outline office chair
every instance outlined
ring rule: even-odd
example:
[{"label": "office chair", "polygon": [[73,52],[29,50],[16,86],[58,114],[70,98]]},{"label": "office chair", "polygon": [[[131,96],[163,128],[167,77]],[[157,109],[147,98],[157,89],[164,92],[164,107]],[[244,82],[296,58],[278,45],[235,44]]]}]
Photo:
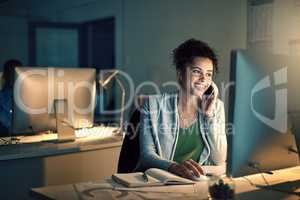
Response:
[{"label": "office chair", "polygon": [[121,148],[118,165],[118,173],[128,173],[133,172],[139,160],[140,153],[139,138],[140,113],[140,109],[143,103],[146,98],[145,96],[139,96],[138,99],[138,106],[139,108],[134,107],[133,111],[130,117],[129,123],[126,130],[126,134]]},{"label": "office chair", "polygon": [[119,158],[118,167],[118,173],[128,173],[133,172],[138,162],[140,153],[139,140],[139,134],[138,125],[140,121],[140,111],[137,109],[135,109],[131,116],[129,121],[129,125],[127,126],[125,138],[124,138]]},{"label": "office chair", "polygon": [[6,137],[10,136],[10,132],[8,128],[3,125],[2,124],[1,122],[0,125],[0,137]]}]

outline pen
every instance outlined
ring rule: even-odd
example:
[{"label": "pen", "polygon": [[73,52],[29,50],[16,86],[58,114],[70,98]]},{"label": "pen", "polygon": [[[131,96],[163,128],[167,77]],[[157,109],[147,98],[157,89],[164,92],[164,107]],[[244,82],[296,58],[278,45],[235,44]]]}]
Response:
[{"label": "pen", "polygon": [[148,182],[149,181],[146,173],[144,171],[143,174],[143,178],[145,182]]}]

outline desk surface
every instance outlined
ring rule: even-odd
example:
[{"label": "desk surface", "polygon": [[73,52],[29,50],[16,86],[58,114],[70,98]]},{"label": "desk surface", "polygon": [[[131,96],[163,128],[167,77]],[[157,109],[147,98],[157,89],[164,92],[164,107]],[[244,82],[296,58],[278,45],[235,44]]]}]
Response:
[{"label": "desk surface", "polygon": [[[130,200],[135,199],[139,200],[148,199],[170,199],[174,200],[179,199],[186,200],[207,199],[207,182],[199,182],[194,185],[149,187],[131,189],[133,188],[125,188],[117,184],[110,180],[102,180],[104,181],[73,184],[56,186],[51,186],[31,189],[31,196],[37,199],[62,199],[67,200],[71,199],[80,200],[84,199],[89,200],[96,199],[119,200]],[[257,200],[264,199],[282,199],[289,200],[300,199],[300,195],[288,194],[282,192],[255,187],[253,184],[266,185],[263,178],[260,173],[234,179],[236,190],[236,195],[237,199],[244,200],[253,199]],[[288,190],[300,193],[300,166],[281,170],[276,170],[273,175],[264,175],[266,179],[273,189],[282,190]]]},{"label": "desk surface", "polygon": [[119,146],[121,146],[123,138],[122,136],[113,136],[101,139],[95,137],[91,137],[76,139],[75,141],[71,142],[60,143],[54,142],[49,141],[33,143],[18,144],[10,145],[4,145],[0,146],[0,161],[37,157],[51,156],[69,153],[73,153],[85,151],[101,149]]}]

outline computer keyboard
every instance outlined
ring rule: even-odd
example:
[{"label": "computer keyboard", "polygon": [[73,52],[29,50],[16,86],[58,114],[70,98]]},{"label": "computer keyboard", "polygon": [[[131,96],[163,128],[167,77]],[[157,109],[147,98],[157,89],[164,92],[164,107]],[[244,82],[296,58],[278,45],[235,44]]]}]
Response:
[{"label": "computer keyboard", "polygon": [[53,133],[43,133],[41,134],[25,136],[18,136],[10,137],[0,138],[0,145],[17,144],[35,143],[44,141],[48,141],[57,140],[57,134]]},{"label": "computer keyboard", "polygon": [[98,137],[103,138],[110,137],[117,134],[118,129],[117,127],[103,126],[95,126],[97,127],[85,128],[75,130],[75,132],[76,138],[91,137]]},{"label": "computer keyboard", "polygon": [[56,140],[57,138],[57,134],[53,133],[48,133],[50,134],[33,135],[29,136],[24,136],[16,137],[19,139],[19,143],[32,143],[46,141]]},{"label": "computer keyboard", "polygon": [[[76,138],[80,139],[81,138],[96,138],[94,137],[101,139],[110,137],[116,135],[118,130],[118,127],[104,126],[94,126],[96,127],[77,129],[75,130],[75,134]],[[26,136],[19,136],[15,137],[15,141],[13,143],[19,143],[23,144],[28,143],[33,143],[46,141],[50,141],[57,140],[58,138],[57,133],[44,133],[42,134]],[[7,138],[1,138],[0,143],[0,145],[4,145],[12,143],[10,141],[11,140],[8,136]]]}]

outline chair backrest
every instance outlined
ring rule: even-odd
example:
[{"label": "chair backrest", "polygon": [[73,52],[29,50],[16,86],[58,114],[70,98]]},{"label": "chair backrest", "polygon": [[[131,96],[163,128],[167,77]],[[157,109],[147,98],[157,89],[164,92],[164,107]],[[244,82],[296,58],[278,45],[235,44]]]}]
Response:
[{"label": "chair backrest", "polygon": [[139,140],[139,132],[138,127],[140,115],[140,113],[138,109],[136,109],[133,113],[128,124],[126,134],[124,139],[123,142],[119,158],[118,167],[118,173],[128,173],[133,172],[138,162],[140,153]]},{"label": "chair backrest", "polygon": [[119,158],[118,167],[118,173],[128,173],[133,172],[136,167],[139,160],[140,154],[139,136],[140,120],[140,109],[145,99],[145,96],[139,96],[138,99],[138,106],[134,106],[134,110],[131,115],[129,121],[126,131],[126,134],[123,141]]}]

